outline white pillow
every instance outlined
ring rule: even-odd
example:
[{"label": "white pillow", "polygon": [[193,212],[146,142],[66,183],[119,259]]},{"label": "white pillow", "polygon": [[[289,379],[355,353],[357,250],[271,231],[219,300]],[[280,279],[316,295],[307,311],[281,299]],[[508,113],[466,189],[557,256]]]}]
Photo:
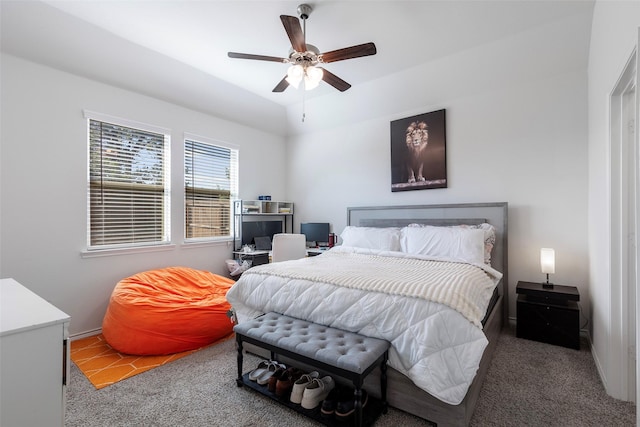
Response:
[{"label": "white pillow", "polygon": [[347,226],[341,234],[342,244],[346,246],[356,247],[377,250],[396,251],[400,251],[400,228],[386,228],[364,227]]},{"label": "white pillow", "polygon": [[[465,224],[450,226],[451,227],[455,227],[475,229],[482,229],[484,232],[484,263],[491,266],[491,261],[492,251],[494,246],[496,242],[496,238],[495,227],[488,223],[483,223],[476,225],[465,225]],[[408,225],[408,227],[426,227],[426,224],[413,223]],[[404,241],[404,237],[402,237],[401,240],[402,251],[406,252],[406,244]]]},{"label": "white pillow", "polygon": [[495,227],[492,225],[487,223],[483,223],[478,225],[458,225],[457,227],[465,228],[480,229],[484,231],[484,261],[486,265],[491,265],[491,260],[492,250],[496,242],[496,238]]},{"label": "white pillow", "polygon": [[406,253],[421,255],[450,258],[471,263],[484,263],[484,231],[480,229],[449,227],[423,226],[425,227],[407,227],[403,228],[404,240],[404,249]]}]

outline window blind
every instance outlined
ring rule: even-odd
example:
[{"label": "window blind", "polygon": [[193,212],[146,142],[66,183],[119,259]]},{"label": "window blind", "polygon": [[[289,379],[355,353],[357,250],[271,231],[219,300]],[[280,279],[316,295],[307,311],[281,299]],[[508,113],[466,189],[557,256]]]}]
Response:
[{"label": "window blind", "polygon": [[238,150],[220,145],[188,138],[185,142],[185,234],[186,239],[202,239],[220,237],[226,237],[231,235],[231,200],[236,197],[238,177]]},{"label": "window blind", "polygon": [[100,249],[123,246],[136,246],[154,244],[163,244],[169,242],[169,204],[168,155],[169,135],[97,120],[89,119],[89,243],[89,249]]}]

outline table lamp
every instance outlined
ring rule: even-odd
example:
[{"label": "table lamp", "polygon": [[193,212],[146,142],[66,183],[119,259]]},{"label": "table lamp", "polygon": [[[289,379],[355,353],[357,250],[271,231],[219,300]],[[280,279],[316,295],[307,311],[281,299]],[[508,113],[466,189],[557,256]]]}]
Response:
[{"label": "table lamp", "polygon": [[553,288],[553,284],[549,282],[549,274],[555,274],[555,253],[554,249],[550,248],[541,248],[540,257],[541,271],[546,274],[546,283],[542,282],[543,288]]}]

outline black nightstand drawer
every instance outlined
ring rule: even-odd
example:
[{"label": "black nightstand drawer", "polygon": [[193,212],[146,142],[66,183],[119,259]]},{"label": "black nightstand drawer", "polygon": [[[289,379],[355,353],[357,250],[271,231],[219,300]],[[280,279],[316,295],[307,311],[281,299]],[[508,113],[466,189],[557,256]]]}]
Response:
[{"label": "black nightstand drawer", "polygon": [[561,306],[528,301],[526,296],[519,295],[517,303],[517,337],[529,339],[567,347],[576,349],[580,349],[579,328],[579,309],[577,303],[573,301],[569,301],[567,305]]},{"label": "black nightstand drawer", "polygon": [[551,288],[543,287],[542,283],[526,282],[519,281],[516,288],[517,298],[517,337],[534,340],[576,349],[580,349],[579,308],[578,304],[579,298],[577,287],[556,285]]},{"label": "black nightstand drawer", "polygon": [[543,283],[519,281],[517,284],[516,290],[517,294],[526,295],[528,300],[531,301],[546,302],[552,304],[565,305],[569,301],[579,301],[580,297],[577,288],[573,286],[556,285],[552,285],[552,287],[545,287]]}]

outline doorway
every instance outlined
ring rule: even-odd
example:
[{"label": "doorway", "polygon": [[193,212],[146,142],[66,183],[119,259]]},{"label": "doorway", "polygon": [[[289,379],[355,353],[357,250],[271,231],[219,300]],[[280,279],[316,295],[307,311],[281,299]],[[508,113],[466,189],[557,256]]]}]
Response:
[{"label": "doorway", "polygon": [[611,324],[612,328],[611,343],[611,394],[619,399],[637,402],[639,381],[637,380],[638,326],[638,278],[639,254],[637,249],[640,209],[638,205],[640,201],[640,148],[636,129],[638,113],[637,80],[637,51],[634,51],[611,95],[610,104],[611,132],[611,267]]}]

